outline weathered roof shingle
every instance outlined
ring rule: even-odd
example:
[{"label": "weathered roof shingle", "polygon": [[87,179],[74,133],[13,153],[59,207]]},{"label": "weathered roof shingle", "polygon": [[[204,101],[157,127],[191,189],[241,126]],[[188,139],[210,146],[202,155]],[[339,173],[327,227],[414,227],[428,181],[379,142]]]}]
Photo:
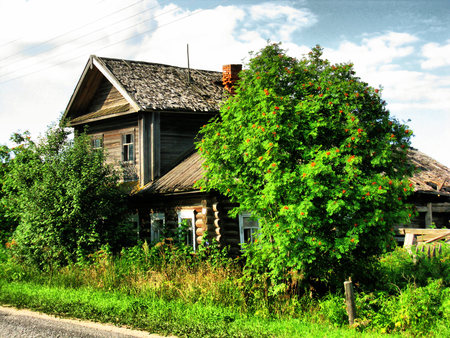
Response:
[{"label": "weathered roof shingle", "polygon": [[165,111],[185,111],[208,112],[215,112],[219,110],[219,105],[223,98],[222,72],[220,72],[192,69],[153,63],[123,60],[101,57],[97,57],[116,78],[125,89],[144,110]]}]

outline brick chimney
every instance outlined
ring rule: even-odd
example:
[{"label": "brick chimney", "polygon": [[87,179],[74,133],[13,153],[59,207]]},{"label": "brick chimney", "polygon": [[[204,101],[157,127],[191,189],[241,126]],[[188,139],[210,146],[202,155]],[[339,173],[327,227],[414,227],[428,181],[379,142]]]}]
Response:
[{"label": "brick chimney", "polygon": [[238,75],[239,73],[242,69],[242,65],[240,64],[231,64],[227,65],[223,65],[223,84],[226,90],[232,94],[235,94],[234,90],[234,86],[235,82],[239,79]]}]

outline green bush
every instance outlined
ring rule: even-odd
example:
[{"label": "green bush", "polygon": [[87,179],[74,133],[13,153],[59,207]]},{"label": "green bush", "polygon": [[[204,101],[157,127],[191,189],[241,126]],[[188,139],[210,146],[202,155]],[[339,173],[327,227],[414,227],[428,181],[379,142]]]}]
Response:
[{"label": "green bush", "polygon": [[445,286],[450,286],[450,245],[443,244],[441,248],[441,253],[437,253],[436,257],[428,257],[426,252],[416,251],[414,246],[409,251],[403,248],[399,248],[389,253],[384,254],[380,259],[379,272],[382,278],[378,278],[377,288],[386,290],[391,292],[398,292],[399,289],[404,289],[407,285],[412,284],[419,286],[426,286],[430,280],[435,280],[442,279]]},{"label": "green bush", "polygon": [[103,150],[92,149],[90,138],[84,134],[77,135],[73,141],[68,138],[68,130],[55,126],[48,130],[47,135],[35,144],[27,135],[16,134],[14,138],[17,145],[13,150],[14,158],[10,159],[7,166],[8,174],[2,182],[2,204],[6,205],[7,212],[19,221],[13,235],[15,245],[11,247],[16,258],[26,263],[53,270],[56,266],[84,259],[103,245],[108,243],[113,249],[118,250],[124,245],[129,245],[132,232],[130,226],[126,221],[127,213],[125,194],[119,189],[118,177],[110,166],[104,165],[105,155]]}]

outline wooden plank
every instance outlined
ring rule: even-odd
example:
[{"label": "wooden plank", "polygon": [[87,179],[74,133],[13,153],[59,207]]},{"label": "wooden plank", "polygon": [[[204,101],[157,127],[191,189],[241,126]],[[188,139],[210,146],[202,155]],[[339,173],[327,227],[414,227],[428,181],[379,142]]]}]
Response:
[{"label": "wooden plank", "polygon": [[441,234],[426,241],[425,242],[425,243],[429,243],[445,238],[445,237],[450,236],[450,231],[446,232],[448,233],[442,234]]},{"label": "wooden plank", "polygon": [[407,233],[405,236],[404,243],[403,247],[409,247],[413,245],[414,244],[415,236],[415,235],[411,233]]},{"label": "wooden plank", "polygon": [[435,235],[444,234],[448,232],[450,230],[446,229],[438,229],[420,228],[399,228],[398,230],[401,235],[404,235],[409,233],[417,235]]},{"label": "wooden plank", "polygon": [[[441,212],[443,213],[450,212],[450,203],[445,203],[432,203],[432,212]],[[428,206],[416,206],[417,211],[420,212],[427,212],[428,210]]]},{"label": "wooden plank", "polygon": [[151,170],[152,160],[150,155],[151,137],[151,125],[152,121],[149,113],[141,113],[139,116],[139,138],[141,159],[140,160],[140,186],[143,186],[149,182],[150,182],[152,173]]},{"label": "wooden plank", "polygon": [[[151,144],[150,148],[151,152],[151,180],[155,179],[161,175],[161,148],[160,125],[160,113],[156,112],[152,112],[151,131]],[[144,156],[147,153],[143,152]]]},{"label": "wooden plank", "polygon": [[425,217],[425,226],[426,228],[430,228],[432,225],[433,218],[432,213],[432,203],[430,202],[431,203],[427,203],[427,211]]}]

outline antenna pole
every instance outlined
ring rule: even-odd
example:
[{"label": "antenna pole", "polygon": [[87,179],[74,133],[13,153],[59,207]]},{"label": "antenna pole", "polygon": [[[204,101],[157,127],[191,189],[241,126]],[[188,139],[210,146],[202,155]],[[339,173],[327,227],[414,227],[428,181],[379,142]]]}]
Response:
[{"label": "antenna pole", "polygon": [[187,44],[187,57],[188,73],[188,83],[191,83],[190,68],[189,53],[189,44]]}]

